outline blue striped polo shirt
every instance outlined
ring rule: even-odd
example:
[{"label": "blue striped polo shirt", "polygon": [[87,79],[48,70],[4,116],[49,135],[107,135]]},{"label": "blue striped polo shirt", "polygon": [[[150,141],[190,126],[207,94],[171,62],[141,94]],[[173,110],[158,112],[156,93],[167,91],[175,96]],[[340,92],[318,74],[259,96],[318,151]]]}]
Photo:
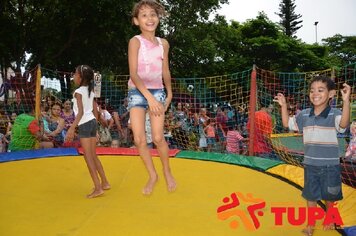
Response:
[{"label": "blue striped polo shirt", "polygon": [[317,166],[340,165],[339,154],[339,148],[337,136],[337,132],[343,133],[346,129],[340,128],[341,114],[341,110],[329,107],[328,105],[320,114],[316,116],[313,108],[304,109],[296,116],[290,117],[289,122],[289,129],[303,133],[304,153],[304,159],[303,164]]}]

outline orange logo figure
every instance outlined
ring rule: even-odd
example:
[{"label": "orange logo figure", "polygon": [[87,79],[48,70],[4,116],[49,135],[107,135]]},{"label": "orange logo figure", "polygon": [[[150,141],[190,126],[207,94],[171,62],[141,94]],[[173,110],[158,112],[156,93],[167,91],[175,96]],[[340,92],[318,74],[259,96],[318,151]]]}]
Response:
[{"label": "orange logo figure", "polygon": [[[264,200],[262,199],[253,198],[253,195],[250,193],[246,194],[246,196],[239,192],[235,193],[231,193],[230,197],[225,197],[222,201],[226,204],[218,207],[217,211],[218,219],[222,220],[226,220],[234,216],[238,216],[245,227],[248,231],[255,231],[260,227],[260,223],[257,216],[263,216],[264,212],[262,210],[266,204]],[[240,200],[246,203],[252,203],[247,208],[248,214],[242,209],[236,209],[236,207],[240,206]],[[229,223],[231,228],[235,229],[240,226],[238,220],[233,220]]]}]

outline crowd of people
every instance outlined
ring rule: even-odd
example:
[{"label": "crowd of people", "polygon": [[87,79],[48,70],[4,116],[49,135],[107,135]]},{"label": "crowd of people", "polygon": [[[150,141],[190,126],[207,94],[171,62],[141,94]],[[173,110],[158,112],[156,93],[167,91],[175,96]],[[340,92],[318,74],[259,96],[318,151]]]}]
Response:
[{"label": "crowd of people", "polygon": [[[179,102],[170,106],[165,115],[164,130],[164,134],[170,148],[175,148],[185,150],[198,150],[212,152],[220,152],[240,154],[247,154],[248,128],[248,117],[246,108],[242,106],[233,107],[225,105],[217,106],[194,108],[194,104],[184,103]],[[33,107],[29,107],[24,113],[37,123],[40,133],[38,134],[25,134],[20,129],[28,129],[29,124],[21,119],[16,120],[18,114],[12,113],[2,127],[1,136],[1,152],[13,151],[37,148],[34,144],[29,145],[17,143],[16,139],[22,140],[22,143],[27,143],[26,139],[34,140],[46,144],[39,147],[79,147],[81,142],[76,138],[71,142],[65,142],[65,135],[75,119],[72,100],[69,99],[62,101],[53,96],[48,96],[43,99],[41,105],[41,112],[39,120],[34,120],[34,114]],[[107,104],[98,101],[98,114],[99,114],[97,134],[97,146],[109,147],[134,147],[134,142],[128,108],[128,100],[126,96],[116,110],[112,108]],[[151,135],[151,126],[148,114],[147,113],[146,126],[146,132],[148,143],[150,148],[155,148],[150,137]],[[10,146],[13,126],[20,127],[15,135],[15,144]],[[20,118],[26,115],[19,114]]]},{"label": "crowd of people", "polygon": [[[248,155],[248,150],[250,125],[247,107],[243,105],[232,106],[228,103],[214,103],[206,105],[177,102],[172,102],[165,114],[164,127],[164,135],[170,149],[176,149],[239,154]],[[20,142],[16,141],[18,137],[11,143],[12,130],[17,116],[15,112],[11,113],[1,127],[0,138],[1,142],[0,151],[3,152],[37,148],[66,147],[80,147],[80,142],[76,135],[72,142],[65,141],[66,134],[75,119],[72,99],[60,100],[52,95],[43,98],[41,105],[41,113],[40,118],[37,122],[40,130],[40,134],[32,133],[30,137],[28,133],[19,132],[14,136],[24,136],[19,138]],[[126,148],[135,147],[128,105],[128,98],[124,97],[115,109],[103,101],[107,99],[97,99],[98,120],[97,139],[96,146],[109,147],[122,147]],[[269,138],[276,126],[276,115],[273,104],[261,105],[259,110],[255,112],[255,121],[253,147],[254,155],[273,159],[278,158],[274,152]],[[155,148],[151,136],[151,124],[147,113],[145,129],[146,137],[149,148]],[[17,130],[28,129],[29,124],[18,118]],[[298,114],[300,110],[294,110],[288,107],[288,113],[290,117]],[[30,145],[21,143],[27,143],[26,139],[32,140]],[[26,114],[34,116],[30,109]],[[35,145],[34,139],[40,144]]]}]

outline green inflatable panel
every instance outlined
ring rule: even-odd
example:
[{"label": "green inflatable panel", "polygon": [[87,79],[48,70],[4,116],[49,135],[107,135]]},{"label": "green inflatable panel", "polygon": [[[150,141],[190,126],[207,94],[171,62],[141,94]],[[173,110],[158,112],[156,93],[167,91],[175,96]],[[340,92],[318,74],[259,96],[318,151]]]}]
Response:
[{"label": "green inflatable panel", "polygon": [[259,157],[251,156],[238,155],[234,154],[211,153],[204,152],[184,151],[180,151],[176,157],[177,158],[181,158],[201,160],[220,162],[230,164],[234,164],[249,167],[255,169],[263,170],[264,171],[272,167],[276,166],[280,164],[284,164],[284,162],[276,160],[272,160]]}]

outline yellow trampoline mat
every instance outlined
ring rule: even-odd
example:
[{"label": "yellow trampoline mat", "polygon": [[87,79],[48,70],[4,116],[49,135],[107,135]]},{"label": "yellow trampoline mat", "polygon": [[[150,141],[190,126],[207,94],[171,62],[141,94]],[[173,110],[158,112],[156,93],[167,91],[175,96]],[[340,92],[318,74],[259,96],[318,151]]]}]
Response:
[{"label": "yellow trampoline mat", "polygon": [[[304,204],[300,190],[276,178],[260,172],[239,166],[212,162],[174,158],[170,159],[172,170],[178,183],[177,191],[173,193],[167,192],[159,158],[154,159],[160,178],[152,196],[146,197],[141,194],[141,190],[147,179],[146,171],[139,157],[115,156],[100,156],[112,188],[101,197],[89,200],[85,196],[92,190],[92,183],[85,163],[82,156],[69,156],[65,157],[47,158],[0,163],[0,235],[5,236],[19,235],[34,236],[42,235],[49,236],[62,236],[73,235],[77,236],[146,235],[254,235],[266,236],[273,235],[301,235],[301,227],[293,227],[287,224],[279,227],[274,226],[274,216],[268,211],[272,203],[294,203],[299,206]],[[258,216],[261,227],[254,231],[248,231],[237,216],[233,216],[226,220],[220,220],[217,216],[217,208],[223,204],[222,199],[235,192],[246,194],[251,192],[255,198],[265,199],[266,205],[263,216]],[[335,231],[325,231],[317,229],[314,236],[341,235]],[[231,221],[240,222],[236,229],[230,228]],[[240,207],[248,207],[241,201]]]}]

